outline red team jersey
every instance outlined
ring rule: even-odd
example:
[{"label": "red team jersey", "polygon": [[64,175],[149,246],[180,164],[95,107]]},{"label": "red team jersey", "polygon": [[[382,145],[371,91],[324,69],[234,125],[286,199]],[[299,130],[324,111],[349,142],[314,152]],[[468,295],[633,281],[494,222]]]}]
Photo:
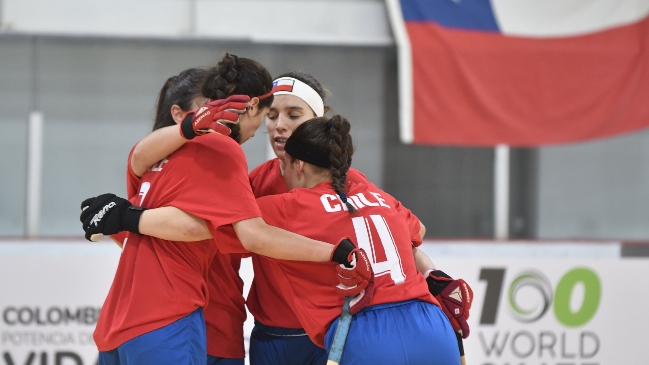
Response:
[{"label": "red team jersey", "polygon": [[[212,356],[226,358],[245,358],[243,324],[247,317],[243,295],[243,281],[238,274],[243,254],[226,254],[218,252],[215,256],[210,266],[207,284],[209,293],[217,293],[209,296],[209,302],[206,306],[204,313],[207,337],[207,353]],[[131,165],[132,150],[128,160],[127,181],[127,191],[129,198],[137,196],[141,180],[132,170]],[[119,235],[126,232],[120,232],[120,234],[112,236],[119,240]],[[137,199],[133,199],[131,203],[138,204]],[[124,241],[122,236],[120,242]]]},{"label": "red team jersey", "polygon": [[[208,240],[197,242],[175,242],[131,233],[127,237],[113,283],[102,308],[94,335],[99,351],[110,351],[127,341],[145,333],[158,329],[187,315],[200,307],[205,307],[208,301],[208,271],[217,248],[229,251],[243,251],[243,247],[235,240]],[[187,143],[173,154],[156,164],[139,179],[133,174],[128,178],[140,180],[138,195],[131,200],[134,204],[150,208],[173,206],[205,220],[214,237],[219,237],[222,231],[232,231],[231,223],[261,216],[249,184],[246,159],[240,146],[231,138],[217,134],[210,134]],[[126,185],[130,191],[133,180]],[[209,292],[213,295],[224,295],[217,292]]]},{"label": "red team jersey", "polygon": [[[275,283],[272,272],[275,268],[267,257],[252,254],[253,263],[255,274],[247,300],[248,308],[255,319],[265,325],[284,328],[303,328],[298,319]],[[287,193],[288,189],[280,170],[280,160],[276,158],[264,163],[253,170],[250,174],[250,180],[254,194],[258,198],[269,195]],[[367,178],[359,171],[351,168],[348,172],[348,182],[367,183]]]},{"label": "red team jersey", "polygon": [[[333,189],[331,182],[324,182],[311,189],[294,189],[289,193],[264,197],[257,200],[264,220],[269,224],[321,241],[334,242],[342,236],[348,236],[368,253],[375,275],[375,290],[371,305],[418,299],[431,303],[438,304],[429,292],[424,277],[417,271],[411,247],[421,245],[418,218],[415,225],[410,211],[402,207],[398,201],[371,183],[350,184],[347,197],[358,209],[358,213],[350,214]],[[330,323],[340,315],[343,299],[334,289],[337,283],[334,262],[318,263],[266,259],[267,267],[272,268],[270,278],[275,291],[285,293],[284,298],[313,342],[323,348],[325,335]],[[269,304],[263,296],[265,308]]]}]

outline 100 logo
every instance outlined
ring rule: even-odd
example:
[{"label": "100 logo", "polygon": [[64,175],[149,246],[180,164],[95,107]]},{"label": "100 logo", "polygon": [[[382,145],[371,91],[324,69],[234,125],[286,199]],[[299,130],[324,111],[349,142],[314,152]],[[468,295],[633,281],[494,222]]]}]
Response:
[{"label": "100 logo", "polygon": [[[554,292],[548,279],[541,273],[534,271],[525,271],[516,276],[511,282],[507,291],[507,300],[514,318],[522,322],[533,322],[543,317],[551,307],[558,321],[566,327],[579,327],[591,320],[597,311],[601,298],[601,283],[599,277],[589,268],[575,268],[564,274],[559,281]],[[482,268],[480,274],[480,280],[487,282],[486,290],[479,324],[495,324],[503,288],[505,273],[505,268]],[[578,285],[583,285],[584,294],[581,306],[574,311],[571,307],[571,299]],[[528,293],[532,290],[536,291],[539,295],[534,295],[535,303],[525,306],[521,304],[521,297],[529,301],[529,297],[521,296],[522,288]]]}]

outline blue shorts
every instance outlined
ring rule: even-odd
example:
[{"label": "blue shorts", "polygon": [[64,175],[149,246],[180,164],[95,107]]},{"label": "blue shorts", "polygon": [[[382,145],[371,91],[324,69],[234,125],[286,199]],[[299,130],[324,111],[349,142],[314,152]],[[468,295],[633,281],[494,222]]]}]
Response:
[{"label": "blue shorts", "polygon": [[98,365],[205,365],[207,361],[206,333],[202,307],[190,314],[168,325],[148,333],[141,335],[126,342],[113,350],[99,353]]},{"label": "blue shorts", "polygon": [[229,358],[217,357],[209,355],[207,357],[207,365],[244,365],[245,363],[245,359],[243,358]]},{"label": "blue shorts", "polygon": [[327,361],[327,352],[322,348],[314,344],[303,329],[293,329],[267,326],[255,321],[255,325],[251,334],[249,354],[251,365],[274,365],[287,364],[324,365]]},{"label": "blue shorts", "polygon": [[[417,365],[421,364],[432,365],[460,365],[461,363],[457,340],[450,323],[444,313],[438,306],[418,300],[383,304],[368,307],[352,317],[352,321],[343,352],[341,363],[346,365],[361,364],[385,365],[401,364]],[[332,322],[325,338],[325,347],[328,351],[331,347],[339,319]]]}]

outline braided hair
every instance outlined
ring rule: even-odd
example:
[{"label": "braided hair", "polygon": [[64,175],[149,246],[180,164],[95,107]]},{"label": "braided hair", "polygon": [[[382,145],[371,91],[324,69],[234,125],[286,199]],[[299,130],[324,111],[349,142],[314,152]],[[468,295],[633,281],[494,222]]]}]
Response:
[{"label": "braided hair", "polygon": [[[317,169],[328,169],[332,176],[332,184],[335,191],[351,213],[355,213],[357,210],[348,200],[346,194],[346,185],[347,173],[351,165],[352,156],[354,152],[352,137],[349,133],[351,126],[347,119],[339,115],[335,115],[329,119],[322,117],[314,118],[307,121],[296,128],[289,139],[297,145],[302,146],[307,150],[316,151],[323,156],[328,158],[329,167],[325,167],[313,166]],[[291,161],[295,161],[295,157],[291,155]]]},{"label": "braided hair", "polygon": [[[208,69],[206,77],[201,89],[203,96],[214,100],[227,98],[228,96],[236,94],[247,95],[251,97],[258,97],[270,92],[272,88],[272,79],[267,69],[258,62],[247,58],[240,58],[235,55],[225,53],[221,61],[215,66]],[[240,142],[240,125],[229,125],[231,132],[230,136],[238,142]],[[273,99],[272,95],[264,99],[260,99],[259,106],[260,109],[271,106]]]},{"label": "braided hair", "polygon": [[168,78],[159,93],[156,108],[156,114],[153,129],[154,131],[158,129],[176,124],[170,110],[173,105],[177,105],[184,111],[189,111],[192,106],[192,101],[197,97],[201,96],[201,88],[204,80],[207,74],[207,70],[202,68],[190,68],[175,76]]}]

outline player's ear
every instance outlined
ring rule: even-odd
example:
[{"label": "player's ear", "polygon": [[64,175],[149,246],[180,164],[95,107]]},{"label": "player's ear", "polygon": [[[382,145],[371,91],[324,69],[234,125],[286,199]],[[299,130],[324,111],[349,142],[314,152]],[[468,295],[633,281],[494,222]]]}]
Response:
[{"label": "player's ear", "polygon": [[260,101],[258,97],[254,97],[250,100],[249,105],[250,105],[248,109],[248,115],[251,116],[251,117],[256,115],[259,111],[259,103]]},{"label": "player's ear", "polygon": [[296,166],[296,170],[298,178],[300,178],[304,173],[305,166],[305,162],[301,160],[295,160]]},{"label": "player's ear", "polygon": [[171,114],[174,121],[178,124],[182,123],[183,118],[185,115],[185,111],[182,110],[178,105],[174,104],[171,108]]}]

